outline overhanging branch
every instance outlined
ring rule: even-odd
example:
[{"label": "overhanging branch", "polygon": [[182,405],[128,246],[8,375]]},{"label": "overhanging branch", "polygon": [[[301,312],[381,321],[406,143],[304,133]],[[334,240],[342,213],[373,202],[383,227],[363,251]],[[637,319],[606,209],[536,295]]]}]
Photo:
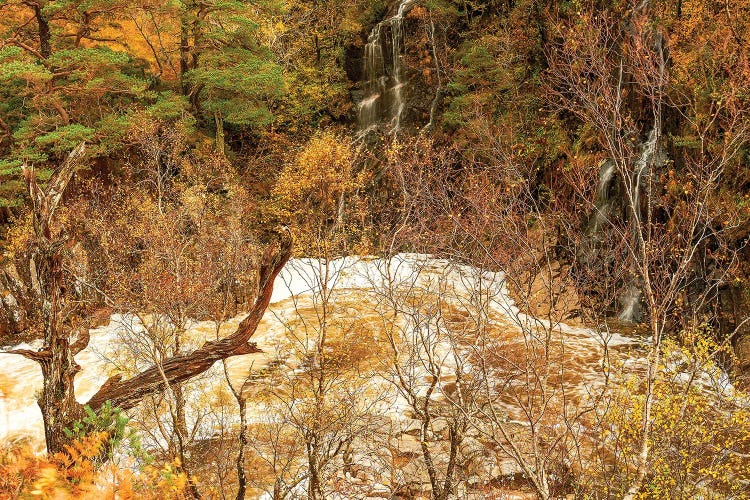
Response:
[{"label": "overhanging branch", "polygon": [[249,340],[255,332],[270,302],[276,277],[291,256],[292,242],[288,229],[284,228],[278,232],[278,238],[269,247],[264,254],[259,271],[259,293],[248,316],[241,322],[234,333],[220,340],[207,342],[200,348],[191,353],[172,357],[158,366],[154,366],[127,380],[121,380],[121,375],[110,378],[86,404],[97,410],[108,400],[115,407],[125,410],[135,407],[143,398],[165,389],[165,383],[176,384],[186,381],[206,371],[216,362],[231,356],[259,351]]}]

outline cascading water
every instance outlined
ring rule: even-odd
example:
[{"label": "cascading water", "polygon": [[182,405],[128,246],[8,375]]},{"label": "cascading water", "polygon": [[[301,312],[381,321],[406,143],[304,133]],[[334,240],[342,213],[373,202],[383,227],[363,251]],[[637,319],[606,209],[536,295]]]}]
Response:
[{"label": "cascading water", "polygon": [[[274,365],[288,381],[297,374],[303,360],[290,358],[295,351],[284,348],[284,338],[291,339],[289,321],[319,322],[317,309],[324,284],[331,298],[332,313],[338,315],[328,331],[333,339],[350,328],[347,317],[369,334],[378,335],[385,314],[383,297],[392,298],[405,311],[392,325],[400,329],[410,325],[409,289],[426,298],[425,304],[438,303],[447,311],[461,311],[481,296],[487,315],[482,328],[511,352],[521,349],[546,321],[522,314],[508,294],[505,274],[470,267],[425,255],[401,254],[388,259],[348,257],[326,261],[311,259],[290,260],[275,281],[270,307],[252,338],[263,352],[227,359],[226,370],[235,386],[239,387],[251,372],[255,375]],[[0,351],[0,449],[8,443],[31,437],[39,452],[44,448],[41,414],[34,395],[43,382],[39,364],[20,356]],[[549,357],[549,362],[558,367],[564,364],[575,377],[571,377],[564,393],[566,401],[589,394],[592,386],[602,381],[601,363],[606,345],[608,356],[620,349],[638,348],[636,341],[609,331],[605,337],[589,329],[557,324],[549,325],[554,345],[566,346]],[[143,328],[140,319],[132,315],[115,314],[108,325],[91,331],[90,343],[75,359],[82,369],[75,379],[76,395],[80,402],[86,402],[121,365],[132,361],[123,347]],[[372,408],[398,425],[406,420],[405,403],[398,394],[389,395],[385,392],[390,386],[386,378],[374,377],[371,388],[384,399]],[[227,390],[223,368],[220,363],[190,385],[208,396]],[[184,338],[196,346],[216,338],[216,325],[209,321],[190,323]],[[445,355],[454,349],[447,338],[430,337],[436,358],[447,375],[440,384],[449,383],[453,357]],[[266,405],[249,405],[247,418],[250,423],[264,425],[269,417]],[[465,316],[452,312],[446,318],[457,331],[470,327],[475,319],[468,308]],[[188,402],[187,417],[191,423],[206,411],[205,399]],[[226,322],[222,335],[234,332],[246,315],[240,315]],[[205,435],[197,434],[198,439],[215,436],[211,418],[203,418]],[[509,414],[519,418],[522,410],[508,398],[506,407]],[[499,366],[491,371],[501,382],[507,376]],[[36,344],[16,347],[36,349]],[[372,325],[372,331],[361,325]]]},{"label": "cascading water", "polygon": [[[594,203],[594,212],[589,223],[588,234],[588,242],[582,251],[583,261],[586,265],[592,265],[598,254],[598,245],[602,240],[601,232],[602,228],[616,212],[613,207],[617,204],[624,202],[613,195],[613,184],[618,173],[616,163],[610,159],[605,161],[600,165]],[[628,214],[633,223],[633,231],[638,231],[638,223],[641,217],[640,206],[644,179],[652,167],[663,164],[664,160],[658,146],[660,132],[659,126],[655,125],[641,144],[640,153],[637,158],[632,164],[632,170],[628,178],[621,181],[628,185],[632,204],[625,202],[629,209]],[[625,283],[618,299],[620,307],[618,319],[625,322],[638,322],[641,317],[640,303],[642,292],[637,278],[632,278]],[[633,233],[633,242],[637,237],[637,233]]]},{"label": "cascading water", "polygon": [[602,241],[602,235],[601,228],[609,221],[613,211],[612,207],[617,200],[611,197],[612,185],[616,175],[616,164],[612,160],[608,159],[600,164],[599,169],[598,180],[593,207],[593,213],[589,221],[586,235],[587,237],[580,250],[579,260],[582,265],[589,266],[594,266],[600,258],[599,249],[599,245]]},{"label": "cascading water", "polygon": [[655,164],[657,153],[657,144],[660,133],[656,125],[649,133],[646,141],[642,146],[641,154],[635,164],[635,176],[633,184],[633,199],[634,211],[633,215],[638,221],[640,218],[640,199],[641,181],[644,175],[648,172],[650,165]]},{"label": "cascading water", "polygon": [[639,321],[641,317],[640,305],[641,291],[632,281],[627,287],[621,296],[620,300],[622,308],[618,317],[619,321],[630,322],[635,322]]},{"label": "cascading water", "polygon": [[599,172],[599,176],[595,199],[594,214],[589,233],[591,236],[595,237],[603,223],[608,219],[610,210],[611,201],[609,196],[610,186],[615,175],[616,171],[616,166],[614,162],[610,160],[606,160],[601,166]]},{"label": "cascading water", "polygon": [[[634,165],[634,177],[629,181],[632,195],[632,214],[634,231],[639,231],[640,211],[640,200],[643,176],[647,174],[653,165],[663,162],[659,155],[658,142],[660,131],[656,124],[649,133],[647,139],[642,145],[640,154]],[[636,280],[631,280],[620,297],[621,309],[618,319],[627,322],[636,322],[640,320],[641,316],[640,304],[641,290]]]},{"label": "cascading water", "polygon": [[364,96],[358,105],[358,123],[360,133],[362,136],[382,123],[393,133],[399,130],[405,107],[403,89],[406,83],[402,74],[401,55],[403,36],[403,24],[404,16],[417,0],[402,0],[396,15],[383,21],[375,26],[371,32],[364,50],[364,75],[363,86]]}]

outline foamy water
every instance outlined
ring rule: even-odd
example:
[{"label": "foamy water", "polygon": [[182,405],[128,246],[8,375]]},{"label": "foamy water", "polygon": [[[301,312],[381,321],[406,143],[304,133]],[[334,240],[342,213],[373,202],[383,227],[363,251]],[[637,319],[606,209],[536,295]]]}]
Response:
[{"label": "foamy water", "polygon": [[[554,340],[566,348],[558,354],[571,364],[571,389],[583,394],[602,377],[601,361],[605,343],[609,348],[634,344],[635,340],[615,334],[603,335],[591,329],[573,327],[526,316],[520,312],[508,295],[503,274],[484,271],[423,255],[401,254],[389,260],[373,258],[347,257],[326,262],[315,259],[295,259],[290,261],[276,280],[270,306],[253,338],[263,353],[230,358],[226,363],[230,377],[239,385],[250,369],[259,370],[276,357],[275,349],[288,330],[288,322],[315,308],[322,290],[327,290],[334,311],[340,306],[339,316],[356,316],[359,323],[368,324],[368,334],[379,335],[377,326],[384,316],[383,309],[393,297],[408,297],[409,302],[418,299],[427,305],[439,297],[454,311],[452,324],[463,321],[460,311],[485,305],[488,326],[496,332],[495,341],[505,349],[527,345],[537,331],[554,331]],[[35,400],[35,394],[42,386],[41,372],[37,364],[20,356],[0,353],[0,442],[29,437],[43,450],[43,432],[41,415]],[[138,330],[138,319],[131,315],[113,315],[108,325],[93,329],[89,346],[75,357],[82,369],[75,379],[76,398],[82,402],[89,399],[124,360],[118,350],[124,331]],[[196,322],[190,325],[188,335],[197,345],[216,336],[216,326],[211,322]],[[447,371],[455,368],[448,339],[436,337],[434,349]],[[398,396],[384,399],[381,410],[397,420],[403,415],[406,405]],[[239,316],[222,325],[221,336],[231,333],[244,316]],[[250,408],[251,419],[263,412]],[[405,333],[407,320],[402,318],[400,327]],[[18,348],[38,348],[38,345],[25,345]],[[223,383],[219,376],[210,384]],[[218,366],[211,373],[220,376]],[[501,361],[497,369],[501,377],[502,365]],[[514,402],[507,401],[510,409]]]}]

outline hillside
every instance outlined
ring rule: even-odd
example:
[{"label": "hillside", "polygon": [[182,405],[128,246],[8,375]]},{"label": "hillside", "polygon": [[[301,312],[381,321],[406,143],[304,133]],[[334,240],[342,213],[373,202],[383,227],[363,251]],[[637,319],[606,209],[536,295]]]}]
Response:
[{"label": "hillside", "polygon": [[7,0],[0,4],[0,339],[5,352],[0,354],[0,496],[256,498],[748,498],[750,494],[750,249],[750,2],[678,0],[612,1],[468,0],[174,0]]}]

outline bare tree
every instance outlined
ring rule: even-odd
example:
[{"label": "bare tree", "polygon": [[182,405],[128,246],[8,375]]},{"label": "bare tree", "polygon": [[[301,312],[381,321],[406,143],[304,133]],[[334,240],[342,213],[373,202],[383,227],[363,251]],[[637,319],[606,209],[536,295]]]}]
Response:
[{"label": "bare tree", "polygon": [[[50,181],[46,189],[42,189],[37,183],[33,168],[25,168],[25,176],[30,194],[34,236],[29,249],[29,262],[33,269],[28,287],[39,290],[43,306],[42,324],[44,340],[42,348],[37,351],[23,350],[10,351],[38,362],[42,368],[44,384],[39,402],[44,421],[47,446],[50,452],[62,451],[68,439],[63,431],[83,415],[83,406],[75,400],[73,379],[80,367],[74,362],[74,355],[84,349],[88,342],[88,330],[84,327],[78,331],[78,338],[74,341],[75,330],[71,326],[71,316],[77,305],[70,290],[75,288],[75,278],[64,274],[65,249],[72,235],[60,234],[55,218],[55,212],[77,165],[83,160],[83,145],[75,149]],[[114,407],[126,410],[135,406],[145,397],[161,391],[169,384],[179,384],[208,370],[215,362],[234,355],[253,352],[257,349],[249,342],[269,303],[275,278],[291,254],[291,240],[287,230],[282,229],[268,246],[259,266],[258,293],[247,318],[242,321],[235,332],[220,340],[206,342],[203,346],[188,353],[180,353],[125,380],[120,374],[110,378],[86,404],[97,410],[108,400]]]},{"label": "bare tree", "polygon": [[[463,391],[442,391],[453,408],[462,414],[470,435],[478,435],[486,452],[517,471],[541,498],[550,498],[569,487],[586,464],[592,443],[594,409],[605,402],[610,349],[614,343],[606,327],[601,330],[571,329],[564,322],[577,320],[584,305],[578,292],[572,266],[564,261],[568,256],[568,244],[561,236],[561,230],[574,232],[576,219],[549,213],[539,198],[527,166],[516,159],[511,148],[489,126],[486,134],[493,147],[494,165],[475,163],[464,167],[462,177],[452,177],[449,166],[458,152],[436,153],[429,143],[397,148],[400,155],[393,163],[394,175],[403,188],[402,220],[396,227],[394,247],[405,244],[475,266],[462,282],[463,293],[452,296],[453,307],[461,311],[463,318],[442,328],[456,356],[455,366],[463,368]],[[444,293],[437,293],[436,303],[450,297]]]},{"label": "bare tree", "polygon": [[[379,275],[373,276],[371,284],[376,298],[376,311],[390,349],[388,358],[383,367],[385,377],[419,425],[417,440],[423,465],[429,481],[431,496],[434,500],[445,500],[455,494],[459,480],[459,465],[462,459],[461,448],[468,423],[466,412],[472,405],[473,394],[467,379],[468,372],[460,346],[468,332],[451,328],[450,284],[443,275],[433,274],[419,262],[407,262],[402,259],[383,259]],[[445,398],[452,398],[455,405],[448,404]],[[443,427],[446,432],[435,432]]]},{"label": "bare tree", "polygon": [[[274,497],[282,498],[303,480],[306,485],[308,499],[323,499],[333,490],[329,483],[342,467],[346,469],[346,455],[371,426],[380,391],[371,383],[374,376],[373,359],[379,351],[376,341],[344,289],[340,290],[339,280],[347,270],[344,260],[321,259],[308,263],[294,261],[282,276],[292,291],[292,282],[303,282],[306,293],[290,295],[291,307],[284,311],[273,310],[283,326],[283,335],[277,346],[276,368],[263,389],[268,407],[273,413],[277,422],[288,428],[304,447],[304,468],[299,468],[297,478],[287,477],[289,470],[281,470],[274,488]],[[274,446],[266,460],[287,462],[291,460],[279,455],[280,449]],[[282,429],[272,433],[275,442]],[[292,447],[291,454],[299,454],[301,450]],[[284,483],[288,485],[281,492],[278,487]]]},{"label": "bare tree", "polygon": [[[664,168],[671,163],[665,158],[663,130],[666,111],[682,113],[685,107],[675,102],[669,86],[670,78],[664,35],[650,24],[648,2],[643,2],[625,22],[609,14],[584,13],[582,19],[587,28],[549,52],[550,95],[558,109],[573,113],[597,130],[599,142],[613,164],[623,191],[622,200],[628,211],[626,220],[609,219],[609,226],[626,250],[627,263],[637,279],[630,285],[635,291],[634,303],[643,303],[650,334],[650,350],[642,380],[645,397],[640,428],[640,444],[635,475],[631,479],[624,497],[629,499],[638,494],[649,471],[650,432],[653,420],[654,386],[662,366],[662,343],[678,310],[688,325],[695,325],[725,279],[733,259],[723,240],[728,228],[716,223],[720,213],[712,207],[712,198],[723,172],[747,139],[747,130],[735,97],[727,95],[719,115],[723,116],[724,139],[718,151],[709,153],[704,149],[684,159],[680,173],[684,187],[677,197],[659,180],[664,178]],[[710,246],[728,255],[728,265],[715,263],[715,271],[704,280],[700,268],[701,257]],[[639,117],[638,110],[645,108],[648,114]],[[670,169],[668,175],[675,176],[675,169]],[[688,309],[680,306],[689,302]]]}]

